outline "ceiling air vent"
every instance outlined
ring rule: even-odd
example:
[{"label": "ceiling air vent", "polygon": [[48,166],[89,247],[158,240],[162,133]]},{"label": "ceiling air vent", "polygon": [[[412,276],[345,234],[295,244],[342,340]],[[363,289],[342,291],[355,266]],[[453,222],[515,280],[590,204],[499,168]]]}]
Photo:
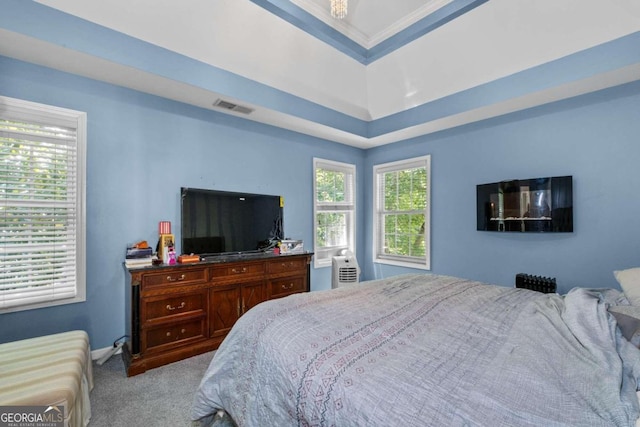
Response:
[{"label": "ceiling air vent", "polygon": [[231,102],[219,99],[213,103],[213,106],[244,114],[248,114],[253,113],[254,109],[248,107],[235,104]]}]

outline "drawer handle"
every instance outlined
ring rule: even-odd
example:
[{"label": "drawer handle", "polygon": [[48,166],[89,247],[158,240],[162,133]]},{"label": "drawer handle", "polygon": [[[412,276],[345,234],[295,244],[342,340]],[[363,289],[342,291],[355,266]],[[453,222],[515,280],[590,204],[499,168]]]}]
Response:
[{"label": "drawer handle", "polygon": [[289,290],[293,288],[294,284],[295,283],[290,283],[287,285],[283,284],[282,287],[283,290]]},{"label": "drawer handle", "polygon": [[181,309],[185,307],[186,305],[186,304],[183,300],[180,305],[176,306],[172,306],[168,304],[166,307],[167,310],[172,311],[177,309]]},{"label": "drawer handle", "polygon": [[284,268],[288,267],[292,268],[294,266],[293,262],[285,263],[284,262],[280,265]]},{"label": "drawer handle", "polygon": [[[183,329],[181,329],[180,333],[183,334],[187,331],[186,330],[184,327]],[[166,334],[167,337],[170,337],[171,335],[171,331],[168,331]]]},{"label": "drawer handle", "polygon": [[240,274],[248,272],[246,267],[242,267],[242,268],[238,270],[239,269],[233,268],[232,271],[233,273]]},{"label": "drawer handle", "polygon": [[167,276],[166,280],[169,282],[181,281],[185,279],[186,278],[185,274],[182,274],[182,275],[176,278],[173,278],[171,275]]}]

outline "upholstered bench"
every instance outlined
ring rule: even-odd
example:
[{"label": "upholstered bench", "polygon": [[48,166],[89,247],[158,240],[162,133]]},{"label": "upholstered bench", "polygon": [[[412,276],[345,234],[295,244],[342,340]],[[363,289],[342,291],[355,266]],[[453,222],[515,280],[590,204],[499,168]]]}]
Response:
[{"label": "upholstered bench", "polygon": [[86,426],[91,416],[89,393],[93,386],[92,364],[88,334],[83,331],[73,331],[1,344],[0,345],[0,406],[42,406],[65,406],[65,426],[76,427]]}]

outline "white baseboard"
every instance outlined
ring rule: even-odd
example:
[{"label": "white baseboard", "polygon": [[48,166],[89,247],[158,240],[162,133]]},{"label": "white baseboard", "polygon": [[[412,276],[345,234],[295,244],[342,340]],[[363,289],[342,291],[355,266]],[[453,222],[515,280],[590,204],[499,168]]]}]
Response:
[{"label": "white baseboard", "polygon": [[[94,350],[91,351],[91,356],[92,360],[98,360],[100,359],[113,350],[113,346],[103,348]],[[120,354],[122,351],[121,347],[114,355]]]}]

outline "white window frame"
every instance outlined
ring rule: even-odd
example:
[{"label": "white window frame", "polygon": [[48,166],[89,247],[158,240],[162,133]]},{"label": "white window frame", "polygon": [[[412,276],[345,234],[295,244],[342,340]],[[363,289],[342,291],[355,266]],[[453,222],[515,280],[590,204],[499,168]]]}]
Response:
[{"label": "white window frame", "polygon": [[[36,149],[46,144],[65,146],[65,153],[73,157],[66,157],[72,163],[71,170],[75,169],[74,179],[65,179],[65,189],[70,188],[57,206],[64,206],[72,212],[64,221],[64,228],[68,233],[66,237],[57,239],[52,250],[50,241],[36,246],[39,232],[55,229],[49,226],[40,230],[28,229],[24,235],[30,239],[30,244],[18,243],[14,235],[0,236],[0,264],[4,265],[0,272],[0,314],[80,302],[86,300],[86,138],[87,113],[48,105],[0,96],[0,119],[15,122],[31,124],[49,132],[45,137],[41,131],[16,131],[15,127],[0,128],[0,137],[14,138],[18,137]],[[3,217],[2,207],[8,216],[11,209],[21,210],[46,209],[51,210],[56,209],[49,198],[40,201],[33,197],[17,198],[7,198],[0,191],[0,228],[9,229],[8,217]],[[71,271],[58,280],[50,277],[60,272],[60,266],[54,272],[45,273],[34,281],[33,267],[48,267],[51,261],[44,262],[36,257],[31,258],[25,254],[36,255],[44,250],[50,255],[54,253],[65,256],[67,264],[63,271]],[[8,168],[3,171],[2,161],[10,161],[11,155],[4,158],[0,157],[0,176],[8,172]],[[70,130],[64,134],[50,131],[55,127]],[[25,229],[15,227],[20,233]],[[1,183],[9,187],[9,182]],[[33,192],[33,186],[27,192]]]},{"label": "white window frame", "polygon": [[[314,240],[314,268],[330,267],[332,264],[332,257],[340,254],[343,249],[349,249],[355,256],[356,214],[356,165],[318,158],[313,158],[313,176],[314,226],[313,230]],[[322,212],[331,212],[331,211],[347,213],[346,218],[347,220],[345,225],[346,229],[347,242],[347,246],[320,246],[317,235],[318,214]],[[350,181],[346,183],[346,187],[345,201],[336,203],[317,202],[317,169],[321,169],[344,173]]]},{"label": "white window frame", "polygon": [[[430,233],[431,223],[430,219],[431,201],[430,195],[431,191],[431,155],[424,156],[382,164],[375,165],[373,171],[374,192],[373,203],[373,262],[375,263],[430,270]],[[385,241],[384,234],[384,207],[382,193],[383,177],[385,173],[406,170],[417,168],[426,168],[427,184],[426,193],[426,206],[424,212],[425,224],[424,231],[425,257],[414,257],[399,255],[393,255],[385,254],[383,247]]]}]

